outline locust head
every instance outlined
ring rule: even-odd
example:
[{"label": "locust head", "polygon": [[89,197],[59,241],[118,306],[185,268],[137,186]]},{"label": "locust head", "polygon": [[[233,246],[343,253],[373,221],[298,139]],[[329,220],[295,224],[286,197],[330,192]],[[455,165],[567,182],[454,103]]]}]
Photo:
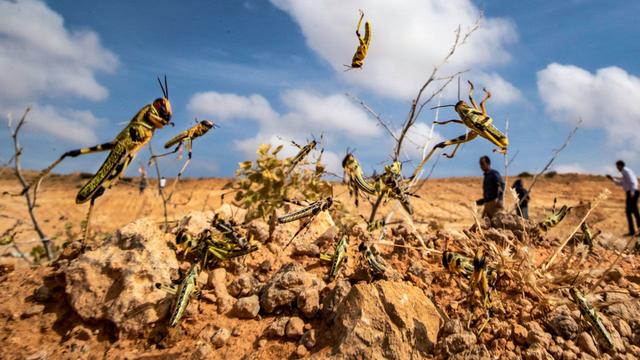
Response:
[{"label": "locust head", "polygon": [[172,115],[172,108],[169,99],[168,87],[166,75],[165,74],[164,81],[164,85],[158,76],[158,81],[162,91],[163,97],[155,99],[152,105],[157,115],[158,119],[152,117],[153,125],[157,128],[161,128],[169,124],[174,125],[171,121]]},{"label": "locust head", "polygon": [[208,120],[207,120],[201,120],[199,124],[208,130],[212,128],[218,127],[220,127],[213,122]]},{"label": "locust head", "polygon": [[459,115],[461,119],[469,118],[473,111],[474,111],[473,107],[470,106],[465,102],[461,100],[459,101],[458,101],[454,107],[455,110]]}]

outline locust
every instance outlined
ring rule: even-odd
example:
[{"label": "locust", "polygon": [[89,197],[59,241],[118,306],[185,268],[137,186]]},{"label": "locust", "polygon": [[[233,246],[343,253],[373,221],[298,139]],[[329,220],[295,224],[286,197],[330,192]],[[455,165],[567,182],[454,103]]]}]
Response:
[{"label": "locust", "polygon": [[470,282],[472,291],[473,293],[477,287],[482,297],[483,305],[486,309],[490,304],[490,296],[491,288],[493,288],[497,279],[496,271],[487,267],[487,260],[482,249],[478,249],[473,260],[473,270]]},{"label": "locust", "polygon": [[460,118],[443,121],[436,121],[433,123],[441,125],[452,123],[464,124],[470,130],[464,134],[452,139],[441,142],[435,145],[414,171],[410,179],[414,179],[436,150],[450,146],[455,145],[454,150],[449,154],[443,154],[448,158],[454,157],[461,144],[472,141],[479,136],[487,140],[498,147],[500,153],[506,154],[509,143],[507,136],[505,135],[492,124],[493,119],[487,114],[485,104],[487,100],[491,97],[491,93],[484,88],[485,98],[481,101],[479,109],[473,97],[473,93],[474,87],[472,82],[468,81],[470,86],[469,97],[471,106],[461,99],[454,105],[446,105],[435,107],[433,109],[441,107],[453,107]]},{"label": "locust", "polygon": [[177,176],[176,181],[177,182],[192,159],[192,144],[193,140],[206,134],[210,129],[220,127],[213,122],[208,120],[202,120],[192,127],[180,133],[172,138],[164,144],[164,148],[168,149],[176,145],[175,149],[167,153],[153,156],[149,159],[148,164],[156,158],[163,157],[178,152],[181,148],[183,144],[188,152],[188,156],[187,160],[181,169]]},{"label": "locust", "polygon": [[355,156],[351,153],[347,153],[342,162],[342,166],[345,173],[345,178],[350,195],[354,197],[355,206],[359,206],[359,190],[367,194],[372,195],[376,194],[376,189],[374,185],[366,181],[363,176],[363,172]]},{"label": "locust", "polygon": [[249,246],[249,241],[233,229],[233,225],[220,217],[219,214],[215,214],[212,223],[212,227],[218,231],[227,239],[233,243],[238,245],[241,248],[246,250]]},{"label": "locust", "polygon": [[372,247],[368,246],[365,242],[362,242],[358,248],[362,255],[367,265],[369,270],[375,275],[383,275],[386,271],[386,267],[383,260],[380,258],[373,252]]},{"label": "locust", "polygon": [[571,209],[572,208],[564,204],[556,213],[555,211],[543,221],[539,223],[539,227],[544,231],[547,231],[557,225],[564,219]]},{"label": "locust", "polygon": [[334,254],[328,254],[326,253],[320,254],[320,260],[331,261],[332,263],[331,269],[329,275],[329,280],[332,281],[336,278],[347,256],[347,252],[349,243],[348,235],[344,234],[341,238],[336,245]]},{"label": "locust", "polygon": [[277,219],[280,224],[291,222],[297,220],[308,219],[301,223],[301,225],[285,246],[284,249],[286,249],[297,236],[305,229],[306,229],[316,216],[322,211],[328,210],[332,205],[334,201],[332,197],[328,197],[314,202],[306,206],[301,209],[282,216]]},{"label": "locust", "polygon": [[374,187],[378,196],[388,196],[398,200],[409,215],[413,215],[413,209],[409,199],[410,194],[407,192],[401,175],[402,167],[400,161],[395,161],[390,165],[386,165],[384,173],[377,178]]},{"label": "locust", "polygon": [[171,294],[176,295],[176,298],[172,307],[171,313],[172,313],[169,323],[169,327],[175,327],[183,316],[191,297],[197,293],[197,280],[200,267],[197,263],[192,265],[188,273],[178,286],[168,286],[156,283],[156,288],[163,290]]},{"label": "locust", "polygon": [[286,173],[287,177],[301,161],[302,162],[316,147],[318,142],[314,139],[303,146],[298,145],[296,142],[292,141],[290,142],[299,149],[298,153],[290,160],[290,166]]},{"label": "locust", "polygon": [[358,40],[359,44],[354,55],[352,59],[351,65],[343,65],[347,67],[346,71],[359,68],[362,68],[364,61],[367,55],[368,49],[370,45],[372,33],[371,28],[371,23],[368,21],[365,22],[365,34],[363,38],[359,32],[364,16],[364,12],[361,10],[359,10],[360,16],[356,29],[356,33]]},{"label": "locust", "polygon": [[246,255],[253,252],[258,250],[259,246],[256,242],[250,241],[246,247],[244,248],[237,245],[228,243],[220,242],[214,242],[207,245],[207,252],[212,255],[218,260],[222,261]]},{"label": "locust", "polygon": [[473,273],[474,267],[472,261],[468,258],[460,254],[454,252],[448,251],[444,251],[442,257],[442,264],[450,273],[461,275],[468,280]]},{"label": "locust", "polygon": [[612,336],[603,324],[596,310],[590,305],[585,296],[573,286],[569,288],[571,299],[579,309],[580,312],[592,329],[596,331],[606,342],[609,348],[613,349],[615,347]]},{"label": "locust", "polygon": [[160,129],[169,124],[174,125],[171,121],[172,115],[172,110],[169,98],[167,79],[165,75],[164,86],[159,77],[158,79],[164,97],[158,99],[140,109],[125,128],[110,142],[90,147],[67,151],[38,175],[32,183],[23,189],[23,194],[35,185],[35,191],[42,180],[61,162],[68,157],[75,157],[96,152],[111,151],[95,175],[78,191],[75,201],[77,205],[90,201],[89,209],[87,214],[84,235],[84,240],[88,238],[91,214],[95,200],[103,194],[105,190],[116,184],[136,155],[138,151],[150,141],[156,129]]},{"label": "locust", "polygon": [[586,221],[584,221],[581,225],[581,234],[579,234],[579,238],[582,243],[588,247],[589,251],[593,251],[594,244],[594,240],[602,233],[599,229],[594,235],[591,230]]}]

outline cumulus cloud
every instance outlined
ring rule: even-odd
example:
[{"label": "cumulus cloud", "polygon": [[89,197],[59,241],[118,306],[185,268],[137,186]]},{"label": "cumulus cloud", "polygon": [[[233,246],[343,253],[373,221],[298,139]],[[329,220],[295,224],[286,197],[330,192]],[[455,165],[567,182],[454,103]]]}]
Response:
[{"label": "cumulus cloud", "polygon": [[[323,95],[307,90],[295,89],[281,93],[281,100],[286,109],[283,113],[275,111],[269,102],[263,96],[256,94],[245,96],[229,93],[220,93],[212,91],[194,94],[186,106],[193,115],[206,116],[225,121],[235,120],[240,121],[254,121],[258,126],[256,136],[234,140],[234,145],[246,155],[252,157],[260,144],[269,143],[274,146],[283,145],[283,156],[292,156],[299,150],[291,144],[290,139],[302,144],[314,133],[316,137],[324,133],[325,145],[329,146],[340,140],[372,139],[383,133],[372,118],[356,104],[352,103],[342,94]],[[339,155],[327,149],[323,155],[324,162],[330,165],[329,171],[336,172],[339,168]]]},{"label": "cumulus cloud", "polygon": [[71,95],[99,101],[109,96],[107,89],[100,85],[95,78],[95,71],[113,71],[118,63],[117,57],[101,45],[97,34],[91,31],[70,31],[65,28],[63,18],[41,1],[29,0],[8,1],[4,0],[0,2],[0,67],[4,73],[0,80],[0,97],[6,100],[30,100],[38,96],[54,97]]},{"label": "cumulus cloud", "polygon": [[[452,45],[455,29],[460,25],[465,29],[473,26],[480,13],[479,9],[469,0],[407,0],[398,2],[382,0],[371,0],[366,3],[364,18],[372,23],[372,42],[363,69],[345,72],[343,64],[349,64],[358,43],[354,32],[358,17],[358,3],[339,0],[315,1],[281,0],[271,0],[274,5],[286,12],[298,23],[309,47],[330,65],[340,77],[349,83],[365,87],[385,96],[405,100],[415,95],[418,88],[425,80],[434,65],[439,64]],[[517,40],[517,32],[512,22],[502,18],[489,17],[483,19],[480,28],[454,56],[443,71],[448,72],[470,68],[476,69],[478,74],[509,61],[511,57],[505,46]],[[502,103],[518,99],[511,92],[516,88],[494,72],[484,76],[489,82],[507,91]]]},{"label": "cumulus cloud", "polygon": [[19,113],[29,104],[34,108],[28,119],[34,130],[43,131],[61,139],[70,140],[76,143],[90,143],[97,140],[94,130],[100,121],[89,112],[65,108],[59,108],[42,104],[50,99],[67,97],[82,98],[94,101],[103,100],[108,96],[108,90],[97,82],[95,76],[96,72],[113,72],[118,64],[117,56],[103,47],[96,33],[89,30],[71,31],[66,28],[62,16],[51,9],[43,1],[31,0],[20,0],[14,1],[0,0],[0,68],[2,72],[0,79],[0,111]]},{"label": "cumulus cloud", "polygon": [[584,126],[603,129],[607,134],[611,144],[617,147],[631,147],[640,151],[640,106],[640,78],[614,66],[598,69],[595,74],[576,66],[553,63],[537,73],[537,79],[538,91],[547,111],[555,121],[573,124],[581,117]]}]

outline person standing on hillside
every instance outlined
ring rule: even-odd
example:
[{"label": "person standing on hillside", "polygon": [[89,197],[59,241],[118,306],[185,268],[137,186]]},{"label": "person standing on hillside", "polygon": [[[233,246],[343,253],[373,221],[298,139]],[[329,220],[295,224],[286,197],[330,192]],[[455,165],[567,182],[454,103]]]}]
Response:
[{"label": "person standing on hillside", "polygon": [[502,203],[505,185],[501,175],[499,172],[491,168],[491,159],[487,156],[482,156],[479,161],[480,167],[484,173],[483,186],[483,198],[476,201],[476,205],[484,205],[482,216],[492,218],[499,211],[503,209],[503,203]]},{"label": "person standing on hillside", "polygon": [[616,161],[616,167],[623,177],[619,178],[615,178],[610,175],[606,176],[615,183],[621,186],[626,193],[626,210],[625,208],[629,230],[628,236],[634,236],[636,233],[633,221],[634,216],[639,231],[640,229],[640,214],[638,208],[638,201],[640,194],[638,190],[638,180],[635,174],[632,170],[625,166],[625,163],[621,160]]},{"label": "person standing on hillside", "polygon": [[513,183],[512,187],[516,192],[518,196],[518,206],[516,206],[516,210],[517,214],[525,219],[529,219],[528,210],[528,204],[530,197],[527,191],[524,187],[522,179],[518,179]]}]

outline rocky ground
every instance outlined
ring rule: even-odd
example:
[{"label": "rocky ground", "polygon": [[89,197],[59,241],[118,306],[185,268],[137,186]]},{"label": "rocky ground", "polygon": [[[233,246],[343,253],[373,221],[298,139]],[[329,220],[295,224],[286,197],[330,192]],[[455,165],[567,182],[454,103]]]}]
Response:
[{"label": "rocky ground", "polygon": [[[474,221],[471,210],[465,208],[466,223],[451,224],[437,220],[390,225],[381,243],[378,232],[369,233],[359,225],[351,232],[347,262],[335,281],[328,278],[330,264],[318,259],[319,252],[331,251],[338,240],[337,219],[321,212],[309,229],[284,250],[284,246],[299,226],[295,223],[279,226],[270,238],[267,223],[253,220],[243,230],[260,242],[260,250],[201,273],[198,279],[201,294],[191,301],[181,322],[173,329],[167,326],[172,297],[154,285],[178,280],[190,267],[175,251],[175,233],[179,227],[195,235],[208,225],[214,211],[189,210],[178,216],[178,227],[167,234],[160,229],[157,217],[141,218],[83,246],[79,241],[67,241],[59,259],[50,264],[30,266],[23,260],[10,256],[0,257],[0,313],[2,358],[13,359],[81,358],[138,359],[190,358],[199,359],[346,358],[365,359],[410,359],[431,358],[472,359],[635,359],[640,358],[640,277],[634,243],[605,227],[607,202],[590,216],[602,232],[592,253],[583,245],[571,241],[549,268],[542,267],[579,221],[581,211],[576,211],[559,226],[546,233],[538,231],[536,224],[508,215]],[[490,266],[500,274],[488,308],[482,306],[478,292],[471,292],[468,281],[443,269],[440,252],[447,249],[472,257],[480,246],[487,253]],[[576,306],[569,299],[567,288],[573,286],[581,290],[596,307],[614,342],[612,349],[584,320]],[[376,245],[388,270],[381,276],[372,276],[357,248],[362,241]],[[242,219],[242,210],[223,204],[214,210],[228,218]]]}]

